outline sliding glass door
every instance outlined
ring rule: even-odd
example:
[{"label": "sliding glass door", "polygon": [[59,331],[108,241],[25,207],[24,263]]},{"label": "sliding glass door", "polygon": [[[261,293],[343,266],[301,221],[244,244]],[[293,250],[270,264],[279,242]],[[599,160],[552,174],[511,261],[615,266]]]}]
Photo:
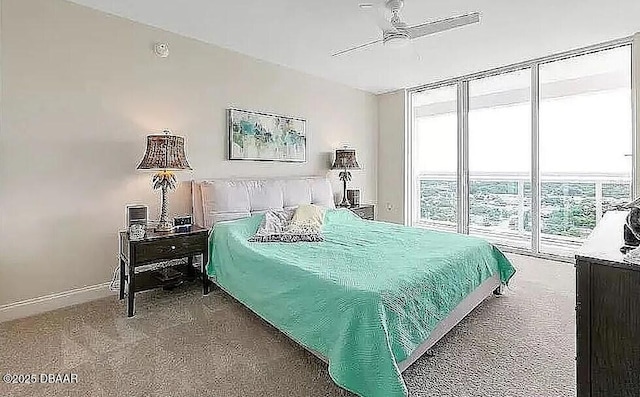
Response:
[{"label": "sliding glass door", "polygon": [[411,173],[413,183],[411,199],[413,224],[419,226],[457,231],[483,237],[502,246],[542,254],[571,257],[605,212],[631,199],[632,185],[632,127],[631,44],[623,43],[524,63],[514,68],[455,79],[443,86],[428,87],[411,93],[412,112]]},{"label": "sliding glass door", "polygon": [[531,72],[527,69],[469,81],[469,135],[469,233],[485,237],[493,241],[523,248],[531,248]]},{"label": "sliding glass door", "polygon": [[457,133],[458,129],[457,118],[457,90],[456,85],[415,93],[412,100],[413,109],[414,152],[413,163],[415,190],[419,196],[414,211],[414,221],[423,226],[453,231],[457,230],[458,219],[457,204],[458,200],[457,183]]},{"label": "sliding glass door", "polygon": [[570,256],[582,243],[606,211],[629,200],[631,195],[632,108],[631,95],[631,54],[629,46],[618,48],[540,65],[540,174],[541,188],[540,201],[541,251]]}]

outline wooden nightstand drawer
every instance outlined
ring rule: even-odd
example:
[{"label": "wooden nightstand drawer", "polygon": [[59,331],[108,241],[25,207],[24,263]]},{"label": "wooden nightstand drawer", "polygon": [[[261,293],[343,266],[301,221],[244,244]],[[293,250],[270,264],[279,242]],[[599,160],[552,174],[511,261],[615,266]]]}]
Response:
[{"label": "wooden nightstand drawer", "polygon": [[[205,296],[209,290],[209,280],[206,273],[206,267],[208,260],[208,230],[197,226],[192,226],[186,230],[163,232],[157,232],[151,228],[147,229],[144,237],[140,240],[130,240],[128,231],[120,231],[120,299],[124,299],[126,291],[127,299],[127,313],[128,317],[134,316],[134,307],[135,293],[160,287],[171,289],[185,281],[197,280],[196,273],[200,274]],[[194,266],[194,257],[203,254],[202,262],[199,271]],[[144,265],[156,264],[164,261],[162,270],[153,265],[146,269],[137,268]],[[166,262],[176,259],[186,258],[186,264],[184,261]]]},{"label": "wooden nightstand drawer", "polygon": [[135,243],[133,253],[136,264],[142,264],[156,261],[182,258],[194,254],[195,251],[200,251],[207,243],[206,234],[196,234],[172,238],[169,241],[161,239],[148,241],[142,241]]},{"label": "wooden nightstand drawer", "polygon": [[374,220],[374,206],[372,205],[360,205],[362,206],[355,207],[351,207],[350,210],[363,219],[370,220]]}]

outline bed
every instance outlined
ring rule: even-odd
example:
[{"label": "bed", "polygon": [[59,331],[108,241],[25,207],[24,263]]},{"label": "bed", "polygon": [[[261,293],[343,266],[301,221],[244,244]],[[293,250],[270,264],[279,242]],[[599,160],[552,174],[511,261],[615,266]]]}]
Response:
[{"label": "bed", "polygon": [[[329,374],[336,384],[360,396],[406,396],[407,392],[401,373],[479,304],[513,276],[515,270],[499,250],[482,239],[450,233],[431,231],[361,219],[346,209],[335,209],[331,187],[327,178],[289,178],[268,180],[208,180],[192,182],[193,212],[196,224],[212,229],[209,240],[210,250],[207,274],[214,283],[251,310],[329,365]],[[260,224],[263,212],[273,209],[291,208],[310,203],[327,207],[323,242],[297,243],[253,243],[248,241]]]}]

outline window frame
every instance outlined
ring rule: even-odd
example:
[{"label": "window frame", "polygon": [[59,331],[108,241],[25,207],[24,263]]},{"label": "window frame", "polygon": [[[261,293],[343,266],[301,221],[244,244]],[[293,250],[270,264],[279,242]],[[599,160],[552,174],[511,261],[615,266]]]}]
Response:
[{"label": "window frame", "polygon": [[[410,88],[405,91],[406,115],[407,119],[406,126],[405,177],[405,224],[414,226],[419,212],[419,205],[417,180],[413,166],[413,161],[415,154],[415,121],[413,117],[413,95],[425,91],[450,86],[457,86],[457,115],[458,119],[457,156],[457,232],[463,234],[469,234],[469,81],[505,74],[526,69],[530,70],[531,78],[531,181],[532,197],[531,214],[532,244],[530,249],[500,246],[504,251],[569,262],[573,262],[574,258],[540,251],[540,212],[541,208],[540,163],[540,65],[622,47],[629,46],[631,50],[632,62],[631,68],[632,78],[630,85],[632,92],[633,119],[637,118],[637,111],[635,101],[639,87],[636,87],[635,64],[639,55],[632,35],[624,38],[530,60],[489,70]],[[637,170],[640,169],[640,162],[637,155],[636,123],[633,121],[632,138],[632,155],[631,190],[633,198],[638,196]]]}]

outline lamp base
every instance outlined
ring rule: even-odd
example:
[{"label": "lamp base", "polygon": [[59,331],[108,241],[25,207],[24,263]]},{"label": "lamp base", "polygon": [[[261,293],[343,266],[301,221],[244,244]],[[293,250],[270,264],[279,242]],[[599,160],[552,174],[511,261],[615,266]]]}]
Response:
[{"label": "lamp base", "polygon": [[345,170],[340,172],[339,178],[342,180],[343,184],[343,198],[341,202],[338,206],[347,208],[351,206],[350,202],[347,198],[347,181],[351,179],[351,175],[349,171],[345,168]]},{"label": "lamp base", "polygon": [[343,207],[347,208],[351,207],[351,203],[347,200],[346,196],[344,196],[342,201],[338,204],[339,207]]},{"label": "lamp base", "polygon": [[166,221],[160,221],[154,230],[157,232],[169,232],[173,230],[173,226],[170,222]]},{"label": "lamp base", "polygon": [[160,218],[158,224],[155,229],[156,232],[169,232],[173,230],[173,225],[168,221],[167,212],[168,203],[167,198],[167,190],[172,187],[172,178],[175,179],[174,175],[165,171],[164,173],[160,173],[154,176],[154,181],[157,177],[160,182],[156,182],[161,188],[161,209]]}]

